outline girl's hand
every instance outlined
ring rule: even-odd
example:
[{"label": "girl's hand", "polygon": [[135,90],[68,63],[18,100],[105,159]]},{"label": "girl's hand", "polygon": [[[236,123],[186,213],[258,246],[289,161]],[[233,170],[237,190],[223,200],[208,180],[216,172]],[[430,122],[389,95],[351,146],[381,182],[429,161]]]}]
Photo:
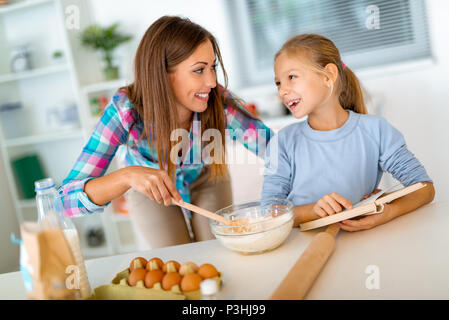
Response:
[{"label": "girl's hand", "polygon": [[385,204],[384,209],[381,213],[375,214],[370,215],[357,220],[344,220],[339,223],[340,228],[346,231],[352,232],[357,231],[363,230],[367,230],[379,225],[383,224],[391,220],[390,215],[391,211],[391,207],[389,204]]},{"label": "girl's hand", "polygon": [[364,196],[362,200],[364,200],[368,198],[381,191],[381,189],[375,189],[371,194],[367,195]]},{"label": "girl's hand", "polygon": [[[384,210],[382,213],[370,215],[366,217],[356,220],[345,220],[339,223],[340,228],[346,231],[354,232],[355,231],[366,230],[374,227],[380,224],[384,223],[389,220],[384,221],[386,215],[384,215],[385,210],[388,210],[386,205],[384,206]],[[376,189],[370,194],[364,196],[362,200],[364,200],[368,198],[381,191],[381,189]]]},{"label": "girl's hand", "polygon": [[127,167],[128,173],[128,182],[130,187],[156,201],[160,204],[163,202],[166,207],[172,203],[171,199],[173,198],[182,204],[182,199],[172,180],[169,177],[166,171],[147,167],[137,166]]},{"label": "girl's hand", "polygon": [[316,203],[313,207],[313,212],[319,216],[322,217],[340,212],[344,209],[352,209],[352,201],[345,198],[337,193],[333,192],[324,196],[319,200]]}]

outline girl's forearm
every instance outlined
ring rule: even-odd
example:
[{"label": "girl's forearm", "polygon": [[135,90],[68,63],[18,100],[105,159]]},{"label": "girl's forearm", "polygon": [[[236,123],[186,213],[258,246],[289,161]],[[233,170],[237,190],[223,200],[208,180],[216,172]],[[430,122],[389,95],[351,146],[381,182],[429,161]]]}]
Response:
[{"label": "girl's forearm", "polygon": [[314,207],[315,203],[305,205],[297,206],[294,207],[295,220],[294,218],[294,227],[298,227],[300,225],[299,224],[318,219],[321,217],[316,214],[315,214],[313,210],[313,205]]},{"label": "girl's forearm", "polygon": [[104,176],[89,180],[84,187],[84,191],[88,196],[91,201],[98,205],[104,205],[116,198],[122,195],[129,190],[130,186],[128,182],[129,180],[129,172],[128,167],[126,167],[113,172]]},{"label": "girl's forearm", "polygon": [[[393,219],[401,215],[405,214],[414,210],[430,202],[434,199],[435,191],[433,184],[428,181],[426,187],[425,187],[412,193],[395,200],[388,204],[388,221]],[[299,206],[294,206],[294,215],[295,213],[294,225],[296,228],[299,224],[318,219],[320,218],[313,210],[314,203],[305,205]]]},{"label": "girl's forearm", "polygon": [[414,192],[402,197],[395,200],[388,204],[388,220],[391,220],[397,217],[410,212],[430,202],[434,199],[435,191],[433,184],[434,183],[426,182],[426,186]]}]

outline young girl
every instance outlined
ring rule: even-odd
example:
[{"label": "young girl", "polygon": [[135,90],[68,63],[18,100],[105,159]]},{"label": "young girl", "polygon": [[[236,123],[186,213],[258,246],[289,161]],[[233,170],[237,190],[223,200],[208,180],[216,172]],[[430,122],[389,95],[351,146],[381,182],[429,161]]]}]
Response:
[{"label": "young girl", "polygon": [[263,186],[262,197],[277,197],[290,199],[295,206],[295,225],[349,209],[366,195],[373,193],[381,179],[383,172],[388,172],[406,186],[419,182],[427,182],[424,188],[387,204],[382,213],[368,216],[358,220],[346,220],[339,223],[341,228],[348,231],[356,231],[371,228],[389,221],[432,201],[434,197],[434,189],[432,181],[421,164],[407,148],[403,135],[383,118],[367,114],[359,82],[356,76],[341,60],[339,52],[331,40],[317,34],[303,34],[288,40],[276,55],[274,67],[275,81],[280,99],[297,119],[308,116],[307,121],[299,122],[286,127],[279,132],[276,138],[271,139],[266,155],[266,169]]}]

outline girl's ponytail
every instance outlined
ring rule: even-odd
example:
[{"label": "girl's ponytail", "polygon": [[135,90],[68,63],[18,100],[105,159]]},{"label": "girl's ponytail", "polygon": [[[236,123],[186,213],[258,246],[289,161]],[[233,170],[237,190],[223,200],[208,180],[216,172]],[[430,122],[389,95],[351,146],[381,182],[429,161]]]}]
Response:
[{"label": "girl's ponytail", "polygon": [[367,109],[364,100],[362,89],[359,81],[357,77],[352,70],[343,64],[342,69],[340,73],[341,77],[341,83],[340,90],[339,101],[341,105],[344,109],[348,109],[361,114],[367,114]]}]

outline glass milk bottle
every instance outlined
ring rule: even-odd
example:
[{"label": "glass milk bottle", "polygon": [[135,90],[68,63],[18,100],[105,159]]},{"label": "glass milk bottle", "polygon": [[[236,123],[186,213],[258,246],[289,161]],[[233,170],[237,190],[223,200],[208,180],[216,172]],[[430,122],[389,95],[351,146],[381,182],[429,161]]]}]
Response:
[{"label": "glass milk bottle", "polygon": [[201,300],[217,300],[218,285],[216,280],[214,279],[204,279],[200,284],[201,296]]},{"label": "glass milk bottle", "polygon": [[74,256],[79,272],[79,287],[81,294],[81,298],[86,299],[90,294],[90,289],[83,257],[81,251],[79,238],[77,230],[74,224],[66,215],[59,195],[51,178],[35,181],[36,200],[38,211],[38,223],[49,223],[54,226],[59,226],[64,233]]}]

